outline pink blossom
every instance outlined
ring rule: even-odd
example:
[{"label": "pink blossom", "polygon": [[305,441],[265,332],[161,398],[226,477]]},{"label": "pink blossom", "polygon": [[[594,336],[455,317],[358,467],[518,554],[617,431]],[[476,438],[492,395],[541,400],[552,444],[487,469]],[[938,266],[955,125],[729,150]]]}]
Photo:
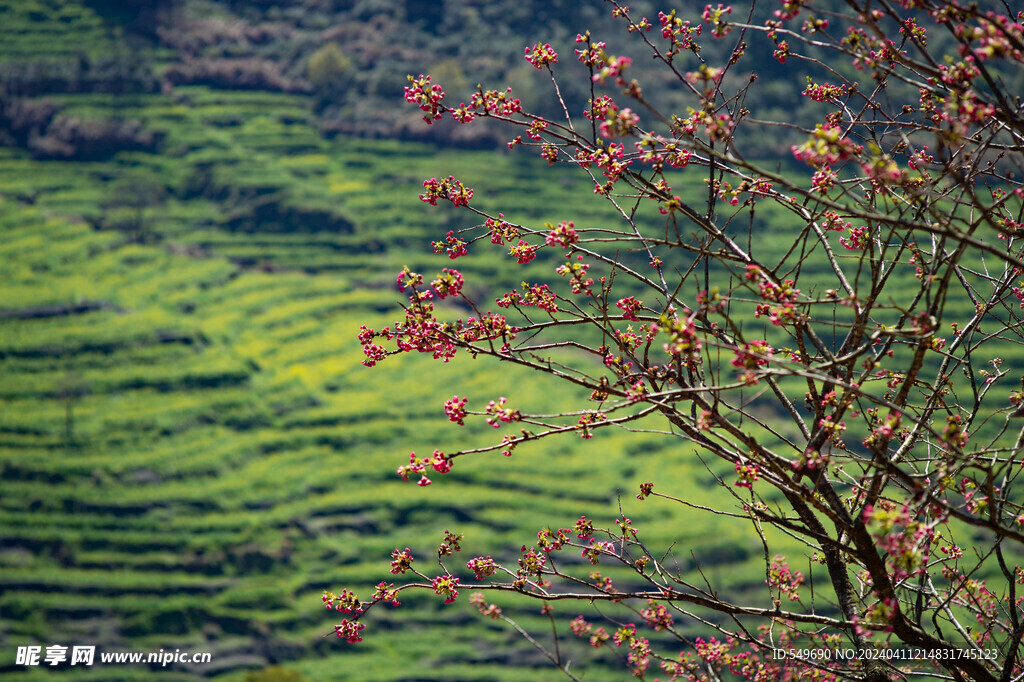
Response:
[{"label": "pink blossom", "polygon": [[732,7],[719,4],[714,8],[710,4],[705,6],[702,17],[706,23],[712,25],[712,35],[717,38],[725,37],[732,30],[725,17],[732,13]]},{"label": "pink blossom", "polygon": [[535,68],[540,69],[547,65],[558,61],[558,56],[548,43],[542,44],[538,43],[533,46],[525,48],[525,57]]},{"label": "pink blossom", "polygon": [[457,270],[453,269],[444,268],[439,276],[430,283],[441,299],[451,296],[455,297],[459,295],[464,284],[464,280],[461,274]]},{"label": "pink blossom", "polygon": [[497,567],[495,563],[489,555],[485,557],[476,557],[470,560],[466,563],[466,567],[473,571],[476,580],[481,581],[495,574]]},{"label": "pink blossom", "polygon": [[634,296],[630,296],[621,299],[616,302],[616,306],[623,311],[623,316],[626,320],[637,321],[636,313],[643,308],[643,302],[638,300]]},{"label": "pink blossom", "polygon": [[446,573],[445,575],[435,577],[432,581],[432,586],[436,595],[445,597],[445,604],[454,602],[458,597],[459,578]]},{"label": "pink blossom", "polygon": [[523,240],[519,240],[517,244],[510,247],[509,254],[515,257],[518,264],[525,264],[530,262],[535,258],[537,247],[530,244]]},{"label": "pink blossom", "polygon": [[742,463],[738,462],[735,466],[735,471],[739,479],[734,484],[734,486],[752,489],[753,483],[757,481],[759,477],[759,469],[758,465],[751,463]]},{"label": "pink blossom", "polygon": [[446,179],[432,178],[423,182],[425,192],[418,195],[420,200],[435,206],[438,198],[448,199],[456,206],[467,206],[473,195],[473,190],[464,186],[461,182],[451,175]]},{"label": "pink blossom", "polygon": [[568,248],[579,241],[579,234],[573,229],[575,224],[571,221],[561,221],[557,227],[553,227],[549,222],[544,225],[550,229],[545,238],[545,243],[550,246],[558,245],[564,248]]},{"label": "pink blossom", "polygon": [[356,620],[349,621],[348,619],[343,619],[341,623],[335,626],[335,632],[338,637],[345,638],[348,643],[357,643],[362,641],[361,631],[365,628],[364,624]]},{"label": "pink blossom", "polygon": [[406,101],[416,104],[427,114],[422,118],[427,124],[431,124],[434,120],[439,120],[442,116],[443,107],[442,103],[445,93],[439,84],[431,84],[431,76],[420,74],[419,78],[413,78],[410,74],[407,78],[412,83],[412,87],[404,87]]}]

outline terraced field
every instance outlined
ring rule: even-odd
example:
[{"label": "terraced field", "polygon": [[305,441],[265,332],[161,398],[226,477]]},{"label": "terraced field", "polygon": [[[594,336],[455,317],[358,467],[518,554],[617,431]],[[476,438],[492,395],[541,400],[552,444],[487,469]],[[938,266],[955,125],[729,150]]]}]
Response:
[{"label": "terraced field", "polygon": [[[417,679],[456,679],[462,663],[468,679],[519,676],[505,665],[481,666],[481,658],[514,658],[522,646],[502,630],[482,630],[461,607],[440,608],[426,599],[396,613],[402,629],[381,628],[357,648],[318,638],[331,627],[317,605],[320,590],[345,584],[369,586],[383,577],[391,548],[421,539],[418,553],[427,555],[446,527],[458,527],[480,551],[513,550],[549,523],[564,524],[595,503],[613,515],[616,490],[630,491],[657,471],[663,480],[691,476],[684,453],[660,453],[654,438],[612,437],[565,443],[562,450],[484,459],[423,490],[390,474],[406,452],[466,437],[443,419],[439,404],[452,392],[488,400],[494,378],[469,361],[448,368],[413,358],[366,371],[354,336],[360,322],[375,318],[391,294],[354,287],[336,273],[270,272],[242,268],[220,256],[187,256],[178,249],[129,243],[122,236],[6,200],[0,206],[3,320],[0,330],[0,457],[3,481],[1,576],[4,649],[24,643],[96,642],[106,647],[213,650],[215,663],[203,675],[286,660],[317,679],[336,666],[360,665],[360,679],[400,679],[410,674]],[[521,387],[509,399],[553,410],[570,397],[561,388],[504,375],[501,383]],[[692,540],[716,544],[738,559],[752,552],[726,528],[711,524]],[[656,539],[677,536],[676,522],[631,509]],[[454,630],[418,630],[414,622],[450,622]],[[401,646],[403,656],[380,655]]]},{"label": "terraced field", "polygon": [[[584,179],[550,175],[542,162],[399,143],[321,139],[307,121],[309,102],[297,96],[194,88],[122,97],[116,112],[164,135],[163,153],[123,152],[100,162],[38,161],[19,148],[0,149],[0,523],[0,669],[14,679],[42,679],[50,671],[13,665],[17,645],[95,643],[103,650],[211,650],[213,664],[160,670],[160,680],[241,676],[277,663],[314,679],[520,679],[542,661],[513,633],[478,617],[464,601],[446,607],[425,596],[412,596],[400,611],[376,615],[365,642],[354,647],[327,636],[334,621],[319,605],[321,589],[348,586],[367,592],[386,575],[391,549],[407,546],[428,557],[447,527],[467,533],[466,552],[512,555],[543,526],[569,524],[583,511],[617,515],[617,496],[653,542],[677,542],[681,521],[668,510],[632,501],[638,483],[655,477],[702,500],[713,493],[687,452],[665,452],[655,436],[614,435],[470,462],[426,490],[393,475],[408,453],[491,438],[490,428],[460,430],[443,418],[442,401],[455,392],[486,403],[499,383],[510,400],[539,411],[556,411],[573,397],[563,387],[462,360],[446,366],[411,357],[367,371],[355,336],[360,324],[384,324],[395,316],[393,276],[406,263],[431,272],[450,263],[425,247],[465,218],[416,199],[423,178],[453,174],[478,187],[478,204],[518,220],[605,221]],[[684,538],[712,558],[705,569],[742,585],[759,583],[755,547],[721,519],[713,519]],[[530,273],[496,250],[493,256],[465,261],[466,275],[514,285]],[[109,116],[110,98],[77,93],[56,98],[67,115]],[[149,679],[154,673],[143,665],[67,670],[80,679]],[[540,623],[536,604],[502,604],[526,625]],[[588,679],[602,679],[601,658]]]}]

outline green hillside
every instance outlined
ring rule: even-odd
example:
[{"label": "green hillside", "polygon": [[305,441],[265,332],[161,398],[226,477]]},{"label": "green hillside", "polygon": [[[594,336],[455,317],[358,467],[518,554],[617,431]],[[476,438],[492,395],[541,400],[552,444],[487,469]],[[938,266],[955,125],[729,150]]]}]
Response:
[{"label": "green hillside", "polygon": [[[451,262],[429,252],[429,243],[468,218],[417,201],[423,179],[452,173],[479,187],[478,203],[516,220],[598,222],[611,217],[593,204],[587,180],[548,173],[545,163],[514,155],[446,150],[404,142],[322,137],[314,119],[315,98],[303,94],[181,85],[166,93],[150,90],[142,77],[131,93],[63,92],[17,100],[26,108],[53,107],[57,143],[80,146],[67,159],[30,144],[14,126],[0,155],[0,646],[0,670],[12,679],[43,679],[51,670],[14,665],[18,645],[97,644],[100,651],[210,651],[212,664],[159,668],[159,679],[241,678],[274,664],[316,679],[524,679],[545,662],[512,631],[477,616],[464,597],[450,607],[424,595],[410,596],[400,611],[375,615],[371,634],[358,646],[338,641],[320,604],[321,590],[351,586],[366,592],[386,576],[391,549],[408,546],[428,558],[448,528],[466,533],[465,552],[511,557],[543,527],[571,524],[583,508],[611,523],[619,501],[652,542],[678,542],[685,521],[669,509],[633,500],[638,484],[655,476],[700,501],[713,495],[713,478],[684,451],[665,451],[656,436],[610,435],[470,461],[425,490],[393,475],[409,453],[493,438],[489,427],[460,429],[443,419],[442,402],[455,393],[486,403],[499,385],[511,401],[537,411],[556,411],[574,397],[567,388],[463,359],[448,367],[417,357],[367,370],[356,336],[360,324],[387,324],[396,313],[393,279],[404,263],[433,272]],[[89,60],[126,50],[117,20],[86,1],[0,3],[5,29],[0,65],[80,55],[70,44],[90,45]],[[705,558],[704,571],[731,584],[759,585],[758,546],[721,516],[685,532],[678,552],[684,569],[691,549]],[[543,262],[521,269],[498,250],[461,268],[467,275],[514,286]],[[149,679],[157,673],[143,664],[66,669],[76,679]],[[587,679],[620,679],[610,654],[595,659]],[[536,603],[501,603],[526,625],[541,623]],[[94,134],[127,148],[82,156]],[[157,65],[168,56],[155,47],[141,55]],[[82,121],[118,122],[96,132]]]},{"label": "green hillside", "polygon": [[[383,577],[391,548],[410,545],[426,556],[447,527],[467,532],[467,544],[490,552],[528,542],[540,526],[569,523],[583,506],[604,505],[611,519],[618,489],[628,508],[635,487],[671,462],[680,480],[692,474],[684,453],[657,452],[656,439],[610,438],[564,443],[560,452],[530,451],[470,463],[426,490],[403,482],[391,473],[410,448],[426,449],[464,436],[442,419],[440,402],[452,392],[488,400],[494,379],[469,361],[449,368],[416,359],[368,371],[354,337],[360,323],[380,316],[382,292],[355,288],[336,274],[247,270],[217,256],[193,257],[162,245],[144,245],[6,200],[1,206],[4,320],[0,328],[0,454],[4,484],[1,580],[5,650],[26,643],[95,642],[107,647],[210,650],[215,663],[196,672],[205,675],[284,662],[321,680],[326,671],[359,659],[360,679],[403,679],[412,658],[380,655],[394,645],[416,657],[416,678],[481,679],[498,673],[516,680],[515,671],[479,666],[488,640],[512,657],[523,646],[502,629],[482,630],[462,604],[444,608],[424,599],[397,613],[402,627],[390,633],[383,627],[357,648],[320,637],[332,623],[318,608],[319,592],[341,584],[370,586]],[[508,397],[534,409],[554,409],[570,397],[561,389],[503,376],[502,383],[521,388]],[[719,546],[732,558],[754,555],[735,530],[711,524],[692,538],[704,551]],[[630,511],[655,539],[677,536],[677,520],[639,509]],[[419,631],[414,624],[439,619],[459,627]],[[425,641],[419,653],[406,645],[411,632]],[[453,674],[452,661],[475,666]]]}]

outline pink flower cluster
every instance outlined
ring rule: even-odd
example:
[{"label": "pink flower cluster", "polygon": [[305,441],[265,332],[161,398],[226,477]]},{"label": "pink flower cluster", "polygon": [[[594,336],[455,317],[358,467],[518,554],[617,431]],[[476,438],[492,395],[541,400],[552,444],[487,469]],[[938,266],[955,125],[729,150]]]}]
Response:
[{"label": "pink flower cluster", "polygon": [[397,598],[399,591],[393,583],[387,583],[381,582],[376,586],[373,598],[375,602],[385,602],[394,607],[401,606]]},{"label": "pink flower cluster", "polygon": [[431,285],[437,293],[438,297],[443,299],[449,296],[456,297],[459,295],[464,284],[464,278],[457,270],[453,269],[444,268],[436,279],[431,282]]},{"label": "pink flower cluster", "polygon": [[525,293],[521,294],[513,289],[495,300],[499,307],[507,308],[516,305],[534,306],[551,313],[558,311],[557,296],[549,289],[548,285],[528,285],[524,282]]},{"label": "pink flower cluster", "polygon": [[452,175],[447,178],[439,180],[435,177],[423,182],[425,192],[418,195],[420,200],[435,206],[438,198],[446,199],[456,206],[468,206],[469,202],[473,196],[473,190],[465,186]]},{"label": "pink flower cluster", "polygon": [[919,521],[907,505],[897,508],[895,503],[881,501],[875,505],[865,505],[863,517],[869,531],[876,541],[880,552],[885,552],[887,568],[894,581],[902,581],[925,572],[936,536],[936,530],[932,523]]},{"label": "pink flower cluster", "polygon": [[519,240],[517,244],[510,246],[508,255],[515,257],[518,264],[526,264],[532,261],[536,256],[536,252],[538,248],[536,245],[531,245],[527,242],[523,240]]},{"label": "pink flower cluster", "polygon": [[636,313],[643,309],[643,302],[631,296],[620,299],[615,306],[622,310],[624,319],[633,321],[637,321]]},{"label": "pink flower cluster", "polygon": [[413,86],[404,88],[405,100],[416,105],[427,114],[422,118],[427,124],[431,124],[434,120],[438,120],[442,117],[443,107],[442,103],[445,93],[439,84],[431,84],[431,76],[420,74],[419,78],[413,78],[410,74],[407,78]]},{"label": "pink flower cluster", "polygon": [[517,239],[520,233],[517,227],[505,221],[503,214],[499,213],[497,219],[488,217],[484,223],[484,227],[489,231],[490,235],[491,243],[497,245],[502,245],[507,242],[511,243],[513,239]]},{"label": "pink flower cluster", "polygon": [[455,552],[461,551],[461,546],[460,544],[465,534],[456,534],[446,529],[442,543],[438,547],[438,556],[451,556]]},{"label": "pink flower cluster", "polygon": [[464,425],[464,420],[467,414],[464,408],[469,399],[461,398],[456,395],[444,402],[444,413],[448,416],[449,420],[455,422],[459,425]]},{"label": "pink flower cluster", "polygon": [[735,469],[738,479],[733,486],[752,489],[753,483],[757,481],[759,477],[759,465],[752,463],[737,462]]},{"label": "pink flower cluster", "polygon": [[689,367],[695,367],[701,362],[700,354],[703,344],[692,316],[681,318],[675,316],[670,319],[663,319],[659,324],[659,328],[665,328],[669,335],[669,340],[663,345],[665,352],[680,359]]},{"label": "pink flower cluster", "polygon": [[793,19],[798,16],[803,6],[807,0],[782,0],[783,7],[779,10],[775,10],[774,16],[784,21]]},{"label": "pink flower cluster", "polygon": [[584,439],[588,439],[593,438],[592,427],[608,420],[606,415],[600,411],[592,410],[584,410],[578,420],[576,428],[580,430],[580,437]]},{"label": "pink flower cluster", "polygon": [[801,572],[791,570],[783,555],[776,555],[770,563],[766,583],[771,587],[777,589],[782,593],[787,595],[792,602],[800,600],[799,589],[805,578]]},{"label": "pink flower cluster", "polygon": [[[985,19],[975,26],[960,24],[954,30],[955,35],[962,41],[958,48],[963,56],[969,54],[979,62],[995,58],[1009,58],[1019,62],[1024,62],[1024,55],[1020,47],[1024,42],[1024,25],[1019,21],[1015,22],[1006,16],[988,12]],[[976,41],[978,46],[972,46]]]},{"label": "pink flower cluster", "polygon": [[406,288],[413,288],[423,283],[423,276],[413,272],[406,266],[397,276],[396,281],[399,291],[405,291]]},{"label": "pink flower cluster", "polygon": [[574,530],[577,534],[577,538],[583,540],[591,537],[594,533],[594,529],[593,522],[589,520],[584,516],[581,516],[574,526]]},{"label": "pink flower cluster", "polygon": [[547,555],[543,553],[538,553],[535,547],[527,548],[523,547],[522,554],[518,561],[519,568],[517,572],[517,577],[522,580],[527,580],[531,578],[540,579],[541,574],[547,562]]},{"label": "pink flower cluster", "polygon": [[473,571],[476,581],[482,581],[495,574],[497,566],[490,556],[484,557],[475,557],[467,562],[466,567]]},{"label": "pink flower cluster", "polygon": [[785,63],[790,54],[790,47],[787,41],[784,40],[777,43],[773,55],[780,63]]},{"label": "pink flower cluster", "polygon": [[581,262],[583,256],[578,256],[576,261],[569,261],[565,264],[556,268],[556,273],[563,277],[569,277],[571,291],[575,294],[585,293],[589,294],[594,283],[593,279],[587,276],[587,272],[590,266]]},{"label": "pink flower cluster", "polygon": [[853,251],[867,251],[871,246],[871,237],[869,228],[864,226],[850,228],[848,237],[841,237],[839,241],[845,249]]},{"label": "pink flower cluster", "polygon": [[525,47],[525,57],[535,68],[540,69],[550,64],[558,61],[558,54],[552,49],[550,44],[542,44],[538,43],[530,47]]},{"label": "pink flower cluster", "polygon": [[493,619],[497,619],[503,616],[501,608],[493,604],[489,604],[481,592],[471,593],[470,600],[470,604],[476,608],[480,614]]},{"label": "pink flower cluster", "polygon": [[407,546],[404,550],[394,549],[392,553],[391,570],[391,574],[403,574],[410,569],[414,559],[409,548]]},{"label": "pink flower cluster", "polygon": [[673,624],[673,619],[666,606],[649,599],[648,608],[640,610],[640,615],[644,618],[647,625],[656,631],[668,630]]},{"label": "pink flower cluster", "polygon": [[712,26],[711,32],[714,37],[719,38],[726,36],[731,30],[726,18],[732,11],[732,7],[719,4],[713,8],[710,4],[705,6],[702,16],[704,21]]},{"label": "pink flower cluster", "polygon": [[618,628],[612,639],[616,646],[627,645],[630,651],[627,657],[627,664],[631,666],[634,676],[642,679],[649,665],[651,653],[649,640],[638,636],[636,626],[631,623]]},{"label": "pink flower cluster", "polygon": [[459,578],[446,573],[445,575],[435,577],[432,581],[432,586],[436,595],[445,597],[444,604],[455,602],[458,596]]},{"label": "pink flower cluster", "polygon": [[736,348],[734,358],[730,361],[733,366],[743,371],[741,378],[746,384],[751,385],[758,383],[757,370],[768,365],[773,355],[773,350],[766,340],[754,340]]},{"label": "pink flower cluster", "polygon": [[385,359],[387,352],[382,346],[372,343],[372,340],[379,335],[389,340],[393,337],[390,328],[386,327],[379,332],[362,325],[357,338],[362,345],[366,359],[361,363],[365,366],[372,367]]},{"label": "pink flower cluster", "polygon": [[691,26],[690,22],[680,20],[673,9],[668,15],[660,11],[658,15],[662,37],[670,41],[670,47],[665,53],[670,57],[684,50],[691,50],[696,51],[700,49],[694,38],[701,36],[702,25]]},{"label": "pink flower cluster", "polygon": [[535,118],[527,130],[527,136],[531,139],[538,142],[543,139],[541,134],[549,125],[547,121],[539,118]]},{"label": "pink flower cluster", "polygon": [[625,56],[621,56],[605,55],[600,69],[596,72],[592,78],[593,81],[601,85],[605,85],[607,80],[611,78],[619,85],[624,87],[626,83],[622,74],[632,63],[632,59]]},{"label": "pink flower cluster", "polygon": [[481,90],[471,96],[470,106],[474,109],[484,111],[494,116],[509,116],[522,111],[521,100],[512,97],[512,90],[510,86],[504,91],[493,90],[485,91]]},{"label": "pink flower cluster", "polygon": [[795,322],[800,319],[800,314],[795,307],[799,300],[800,291],[792,280],[784,280],[781,284],[777,284],[768,278],[757,265],[749,265],[743,278],[749,281],[756,281],[760,297],[767,303],[758,304],[755,310],[755,317],[768,316],[769,320],[773,325],[782,327]]},{"label": "pink flower cluster", "polygon": [[867,415],[871,429],[870,434],[861,441],[864,447],[872,449],[883,448],[888,444],[891,439],[895,437],[902,417],[901,413],[893,410],[885,420],[879,419],[877,407],[869,410]]},{"label": "pink flower cluster", "polygon": [[838,101],[846,97],[848,92],[846,84],[834,86],[827,82],[819,84],[816,84],[808,78],[808,85],[802,93],[803,96],[810,97],[813,101],[820,102]]},{"label": "pink flower cluster", "polygon": [[811,191],[820,193],[826,195],[835,185],[838,178],[838,174],[827,166],[823,166],[816,171],[812,177]]},{"label": "pink flower cluster", "polygon": [[639,117],[631,108],[625,108],[612,112],[608,112],[612,115],[607,116],[603,122],[599,124],[598,129],[602,137],[609,139],[626,136],[630,135],[639,123]]},{"label": "pink flower cluster", "polygon": [[570,628],[573,634],[581,638],[589,635],[589,642],[592,647],[596,648],[600,648],[610,640],[610,636],[602,626],[595,627],[589,623],[581,616],[577,616],[570,624]]},{"label": "pink flower cluster", "polygon": [[581,149],[576,152],[575,162],[582,168],[588,168],[592,165],[596,165],[602,169],[603,174],[609,181],[606,185],[595,188],[595,193],[604,194],[611,190],[613,183],[619,180],[630,164],[628,160],[623,161],[624,153],[624,145],[611,142],[606,148],[600,148],[589,151]]},{"label": "pink flower cluster", "polygon": [[590,32],[588,31],[584,34],[577,34],[575,42],[583,47],[575,49],[575,54],[579,62],[591,67],[599,66],[604,61],[604,49],[607,43],[601,42],[590,42]]},{"label": "pink flower cluster", "polygon": [[556,531],[554,531],[549,528],[544,528],[537,532],[538,546],[543,552],[548,553],[559,550],[569,541],[569,536],[572,532],[572,529],[565,528],[561,528]]},{"label": "pink flower cluster", "polygon": [[547,284],[541,285],[534,284],[527,287],[525,292],[520,299],[520,303],[524,305],[536,307],[551,313],[558,312],[557,297],[549,288]]},{"label": "pink flower cluster", "polygon": [[398,467],[396,472],[403,480],[408,481],[411,474],[419,474],[420,478],[417,484],[422,487],[430,485],[432,481],[425,475],[428,466],[441,475],[449,473],[451,469],[451,461],[442,451],[434,450],[431,457],[417,458],[415,452],[411,452],[409,456],[409,464]]},{"label": "pink flower cluster", "polygon": [[842,232],[851,227],[851,223],[849,221],[845,222],[843,220],[838,214],[832,211],[826,211],[821,222],[821,227],[827,231],[835,231]]},{"label": "pink flower cluster", "polygon": [[340,624],[335,625],[335,633],[340,638],[345,638],[348,643],[357,643],[362,641],[361,631],[365,629],[365,625],[357,620],[353,620],[343,619]]},{"label": "pink flower cluster", "polygon": [[323,603],[328,610],[332,609],[341,613],[350,614],[354,613],[358,616],[364,612],[362,605],[355,593],[344,588],[339,596],[329,592],[324,592],[322,598]]},{"label": "pink flower cluster", "polygon": [[511,423],[521,420],[521,415],[518,409],[509,408],[505,406],[507,401],[506,397],[502,396],[497,402],[491,400],[486,408],[486,412],[487,416],[485,421],[494,428],[499,428],[502,423]]},{"label": "pink flower cluster", "polygon": [[[640,160],[644,163],[650,165],[656,172],[660,172],[665,164],[674,169],[681,169],[688,165],[692,156],[692,152],[682,147],[678,141],[668,140],[660,136],[655,137],[646,137],[635,143],[635,147],[641,155]],[[658,190],[649,194],[650,199],[660,201],[670,194],[671,189],[663,178],[655,184]]]},{"label": "pink flower cluster", "polygon": [[593,565],[598,565],[600,561],[599,557],[603,554],[614,556],[615,546],[610,542],[598,541],[592,539],[590,545],[582,550],[581,556],[589,561]]},{"label": "pink flower cluster", "polygon": [[584,111],[585,117],[591,120],[602,120],[614,115],[618,111],[618,107],[610,96],[604,95],[590,100],[588,109]]},{"label": "pink flower cluster", "polygon": [[383,347],[373,344],[372,340],[379,336],[389,341],[394,339],[398,352],[416,351],[423,353],[432,353],[434,358],[448,361],[456,352],[455,339],[465,340],[480,338],[472,317],[467,326],[442,324],[434,317],[431,299],[433,295],[430,291],[420,292],[415,290],[416,286],[422,284],[423,276],[412,272],[407,267],[397,276],[398,289],[414,288],[410,298],[411,305],[406,308],[404,322],[394,322],[394,329],[386,327],[379,332],[362,326],[358,337],[367,358],[362,364],[372,366],[386,357],[387,352]]},{"label": "pink flower cluster", "polygon": [[445,253],[453,260],[460,258],[468,253],[466,249],[466,242],[455,236],[455,230],[450,229],[444,237],[444,242],[432,242],[430,245],[435,253]]},{"label": "pink flower cluster", "polygon": [[823,125],[818,124],[808,139],[803,145],[790,147],[795,158],[813,166],[834,166],[837,162],[861,155],[862,147],[843,136],[842,132],[838,126],[827,124]]},{"label": "pink flower cluster", "polygon": [[579,235],[575,230],[573,221],[561,221],[556,228],[549,223],[544,224],[550,230],[545,239],[545,244],[549,246],[560,246],[567,249],[579,241]]}]

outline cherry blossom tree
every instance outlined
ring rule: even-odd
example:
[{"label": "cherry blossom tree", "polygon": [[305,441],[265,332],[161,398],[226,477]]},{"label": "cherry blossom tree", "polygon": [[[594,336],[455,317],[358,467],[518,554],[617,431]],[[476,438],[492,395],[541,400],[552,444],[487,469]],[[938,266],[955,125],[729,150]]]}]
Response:
[{"label": "cherry blossom tree", "polygon": [[[557,647],[509,618],[485,596],[505,590],[545,603],[575,602],[581,614],[569,629],[595,647],[615,647],[635,677],[664,679],[891,679],[908,674],[939,679],[1013,680],[1022,678],[1024,498],[1015,486],[1023,463],[1024,374],[1019,359],[1024,301],[1022,226],[1024,115],[1012,80],[1024,61],[1023,17],[994,2],[990,8],[933,0],[784,1],[770,8],[709,5],[699,15],[668,11],[648,19],[611,0],[608,6],[635,42],[634,58],[652,58],[688,105],[664,112],[634,73],[633,62],[587,32],[576,37],[575,60],[542,43],[526,48],[525,57],[549,83],[565,117],[545,119],[523,110],[511,89],[478,90],[467,103],[451,103],[430,76],[411,77],[405,96],[431,123],[448,116],[465,125],[488,118],[510,127],[510,143],[591,177],[595,200],[614,207],[617,224],[518,225],[474,206],[472,189],[453,176],[426,180],[420,197],[425,203],[449,202],[467,212],[466,227],[448,232],[432,248],[456,261],[488,248],[504,251],[511,267],[550,261],[549,279],[471,299],[462,274],[450,266],[428,277],[405,268],[396,279],[407,300],[395,324],[359,333],[369,367],[415,351],[444,362],[461,353],[528,368],[578,386],[590,399],[561,416],[536,415],[498,395],[486,406],[439,395],[438,410],[458,425],[481,418],[497,429],[492,446],[408,456],[398,475],[425,487],[466,458],[513,451],[553,437],[593,437],[606,429],[646,429],[697,450],[719,481],[720,505],[704,510],[655,480],[635,491],[642,501],[743,518],[763,549],[764,587],[737,596],[683,576],[624,514],[605,523],[584,516],[571,528],[543,528],[511,563],[480,556],[449,566],[463,536],[446,533],[434,569],[397,548],[390,569],[406,582],[381,583],[373,596],[324,593],[326,606],[344,615],[336,634],[358,642],[376,607],[411,589],[430,590],[451,603],[463,589],[484,616],[507,620],[571,679],[578,679]],[[758,117],[758,71],[770,67],[777,78],[800,79],[813,121]],[[558,80],[584,75],[592,82],[592,99],[581,113],[561,98]],[[787,159],[757,159],[746,151],[765,138],[792,141]],[[704,179],[703,197],[682,196],[678,182],[691,173]],[[773,546],[781,535],[801,543],[800,555],[781,556]],[[691,639],[679,631],[680,620],[704,623],[708,635]],[[634,617],[603,620],[594,605],[614,604]],[[601,575],[598,565],[627,570],[628,581]],[[443,302],[455,298],[475,312],[468,317]]]}]

